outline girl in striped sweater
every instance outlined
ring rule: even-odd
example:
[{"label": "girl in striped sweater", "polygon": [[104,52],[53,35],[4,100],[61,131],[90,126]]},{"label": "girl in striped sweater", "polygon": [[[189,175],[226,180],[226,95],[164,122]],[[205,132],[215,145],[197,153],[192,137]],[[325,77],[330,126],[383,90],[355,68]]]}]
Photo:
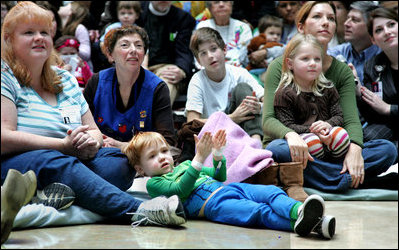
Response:
[{"label": "girl in striped sweater", "polygon": [[282,77],[275,94],[274,103],[274,110],[277,118],[285,125],[301,135],[301,136],[307,144],[311,155],[320,159],[327,157],[334,159],[342,159],[348,150],[350,142],[349,136],[346,130],[342,128],[343,124],[343,117],[341,108],[339,102],[339,95],[333,83],[326,79],[322,72],[323,47],[319,43],[313,35],[296,34],[291,40],[287,46],[283,56]]}]

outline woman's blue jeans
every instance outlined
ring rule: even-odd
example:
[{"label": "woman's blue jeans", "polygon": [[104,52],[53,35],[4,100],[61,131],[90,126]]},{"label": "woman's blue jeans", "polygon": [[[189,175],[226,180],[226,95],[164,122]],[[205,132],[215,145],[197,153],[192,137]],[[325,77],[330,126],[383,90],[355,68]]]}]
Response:
[{"label": "woman's blue jeans", "polygon": [[1,180],[3,184],[9,169],[15,169],[23,173],[33,169],[37,177],[37,182],[39,190],[52,183],[57,182],[62,183],[72,188],[76,196],[74,204],[80,206],[93,212],[109,218],[130,222],[131,216],[125,213],[136,211],[142,201],[136,199],[125,191],[131,187],[136,171],[130,166],[126,157],[119,149],[113,148],[101,148],[92,160],[85,161],[81,161],[75,157],[63,154],[55,150],[36,150],[23,153],[16,155],[1,156]]},{"label": "woman's blue jeans", "polygon": [[[304,170],[304,186],[313,188],[324,191],[337,192],[343,192],[349,189],[352,181],[350,174],[347,172],[339,174],[343,167],[343,159],[338,162],[328,162],[315,158],[313,162],[308,161],[307,166]],[[397,161],[398,154],[395,146],[392,142],[385,140],[379,139],[364,143],[364,147],[362,151],[362,155],[364,160],[365,178],[374,177],[384,172]],[[279,162],[279,163],[292,161],[288,145],[286,139],[275,139],[265,148],[272,152],[274,161]]]}]

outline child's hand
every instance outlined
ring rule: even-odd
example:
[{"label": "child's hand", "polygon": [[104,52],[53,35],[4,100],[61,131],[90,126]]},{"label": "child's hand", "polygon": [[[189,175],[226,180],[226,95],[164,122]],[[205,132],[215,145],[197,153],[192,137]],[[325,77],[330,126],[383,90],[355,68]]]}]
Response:
[{"label": "child's hand", "polygon": [[200,140],[197,135],[194,135],[194,138],[196,146],[197,151],[193,161],[195,160],[201,163],[204,163],[205,159],[208,157],[211,152],[212,148],[212,136],[210,132],[205,132],[203,136],[202,136]]},{"label": "child's hand", "polygon": [[323,144],[328,145],[330,144],[332,139],[332,135],[328,133],[326,134],[318,133],[317,135],[320,139],[320,140]]},{"label": "child's hand", "polygon": [[309,128],[310,132],[313,133],[317,134],[319,133],[324,135],[328,134],[332,127],[328,122],[325,122],[320,120],[311,124],[311,126]]},{"label": "child's hand", "polygon": [[213,150],[213,156],[214,160],[219,161],[223,159],[223,151],[225,147],[226,143],[226,132],[223,128],[223,130],[218,130],[212,139],[213,147],[212,152]]},{"label": "child's hand", "polygon": [[67,71],[71,71],[72,70],[72,66],[69,64],[65,64],[62,68]]},{"label": "child's hand", "polygon": [[226,144],[226,132],[223,128],[223,130],[218,130],[216,134],[214,135],[212,139],[213,147],[214,150],[219,150],[217,151],[223,150],[223,148]]},{"label": "child's hand", "polygon": [[82,68],[84,68],[85,67],[84,60],[78,56],[77,59],[78,57],[78,66]]}]

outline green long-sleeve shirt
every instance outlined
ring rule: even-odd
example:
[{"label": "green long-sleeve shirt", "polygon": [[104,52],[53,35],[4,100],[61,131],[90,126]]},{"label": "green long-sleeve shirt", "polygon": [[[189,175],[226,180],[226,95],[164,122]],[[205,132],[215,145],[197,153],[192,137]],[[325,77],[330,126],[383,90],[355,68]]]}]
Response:
[{"label": "green long-sleeve shirt", "polygon": [[[211,177],[216,181],[224,182],[226,179],[226,160],[224,156],[221,161],[217,161],[213,160],[213,167],[207,167],[203,166],[201,171],[196,170],[195,168],[191,166],[191,161],[187,160],[175,167],[172,172],[165,174],[161,176],[157,176],[153,177],[147,181],[146,187],[148,192],[151,197],[156,197],[162,195],[169,196],[167,197],[177,194],[183,203],[197,187],[206,181]],[[217,166],[221,163],[219,167]]]},{"label": "green long-sleeve shirt", "polygon": [[[334,83],[340,96],[340,105],[342,109],[344,121],[343,127],[346,129],[350,137],[351,141],[362,147],[363,147],[363,134],[361,124],[359,119],[356,101],[354,77],[350,68],[344,63],[333,58],[330,68],[324,73],[325,77]],[[287,127],[276,118],[273,105],[275,92],[279,84],[281,78],[282,60],[282,56],[274,60],[268,67],[265,78],[263,115],[262,119],[262,123],[264,135],[263,142],[264,146],[265,146],[274,139],[283,139],[288,132],[293,132],[293,130]]]}]

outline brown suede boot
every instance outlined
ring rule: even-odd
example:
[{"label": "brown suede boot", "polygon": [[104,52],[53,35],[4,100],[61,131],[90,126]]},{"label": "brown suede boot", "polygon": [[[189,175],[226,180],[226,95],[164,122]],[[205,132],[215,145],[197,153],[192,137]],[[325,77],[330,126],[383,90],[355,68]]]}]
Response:
[{"label": "brown suede boot", "polygon": [[37,185],[37,181],[35,173],[31,170],[22,175],[20,172],[14,169],[10,169],[7,174],[6,178],[1,189],[1,245],[7,240],[12,229],[13,223],[15,218],[21,207],[28,203],[31,199],[35,193]]},{"label": "brown suede boot", "polygon": [[283,186],[283,190],[287,193],[289,197],[299,201],[304,202],[308,195],[303,188],[303,168],[302,163],[298,162],[288,162],[286,163],[279,163],[280,172],[280,180]]},{"label": "brown suede boot", "polygon": [[243,181],[243,182],[252,184],[256,184],[273,185],[278,186],[279,182],[278,181],[278,163],[274,163],[268,167],[263,169],[254,175]]}]

